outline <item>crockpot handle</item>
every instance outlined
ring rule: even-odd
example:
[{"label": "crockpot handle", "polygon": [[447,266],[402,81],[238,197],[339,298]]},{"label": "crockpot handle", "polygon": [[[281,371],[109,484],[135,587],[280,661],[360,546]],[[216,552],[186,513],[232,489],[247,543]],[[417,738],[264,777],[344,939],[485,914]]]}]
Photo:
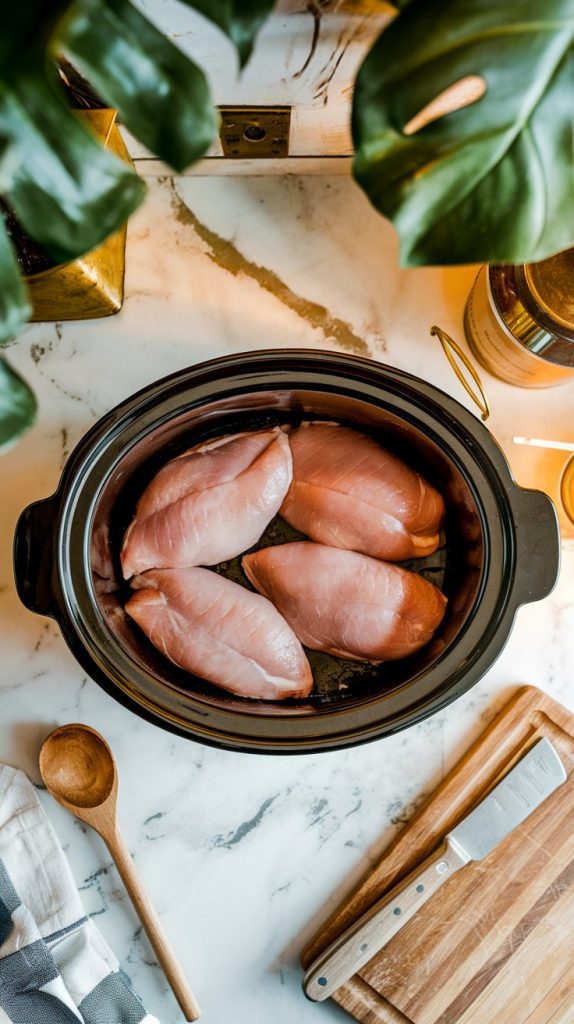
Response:
[{"label": "crockpot handle", "polygon": [[519,605],[540,600],[549,595],[554,588],[558,578],[560,565],[560,531],[556,509],[550,498],[541,491],[518,488],[518,498],[515,509],[517,548],[517,561],[520,567],[516,591]]},{"label": "crockpot handle", "polygon": [[20,515],[16,528],[14,540],[14,573],[17,592],[24,605],[30,610],[39,614],[54,616],[57,606],[54,596],[54,532],[56,518],[54,497],[30,504]]}]

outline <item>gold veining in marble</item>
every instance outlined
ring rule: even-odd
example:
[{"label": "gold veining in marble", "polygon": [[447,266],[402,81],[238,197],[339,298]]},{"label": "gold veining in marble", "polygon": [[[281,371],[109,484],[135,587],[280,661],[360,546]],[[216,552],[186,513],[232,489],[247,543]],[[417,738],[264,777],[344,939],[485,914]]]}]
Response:
[{"label": "gold veining in marble", "polygon": [[308,323],[313,328],[321,330],[325,337],[332,340],[346,350],[364,356],[370,356],[369,347],[365,339],[356,334],[349,323],[337,317],[332,316],[327,308],[296,293],[271,269],[253,262],[237,249],[233,242],[223,237],[202,223],[179,195],[172,180],[170,180],[172,206],[175,218],[185,226],[191,227],[206,246],[206,255],[219,267],[235,276],[243,275],[253,280]]}]

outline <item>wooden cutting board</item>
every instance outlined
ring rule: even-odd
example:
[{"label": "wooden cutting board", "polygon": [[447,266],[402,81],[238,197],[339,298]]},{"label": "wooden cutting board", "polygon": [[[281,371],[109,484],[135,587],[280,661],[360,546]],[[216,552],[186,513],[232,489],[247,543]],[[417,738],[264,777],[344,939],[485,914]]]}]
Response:
[{"label": "wooden cutting board", "polygon": [[470,864],[446,884],[363,969],[332,996],[356,1020],[369,1024],[574,1024],[574,716],[536,688],[521,688],[391,845],[377,865],[306,947],[302,959],[305,967],[356,918],[430,854],[440,840],[493,786],[538,739],[546,735],[558,750],[569,780],[483,861]]}]

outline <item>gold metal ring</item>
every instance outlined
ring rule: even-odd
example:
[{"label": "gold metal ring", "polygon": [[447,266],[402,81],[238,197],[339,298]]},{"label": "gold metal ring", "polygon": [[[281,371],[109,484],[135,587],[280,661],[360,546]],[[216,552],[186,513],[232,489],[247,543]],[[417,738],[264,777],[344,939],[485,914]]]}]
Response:
[{"label": "gold metal ring", "polygon": [[[450,364],[457,377],[480,411],[482,420],[486,421],[490,415],[490,405],[479,375],[467,356],[454,339],[439,327],[433,324],[429,334],[437,337]],[[454,352],[476,385],[478,392],[471,386],[457,362],[453,353]]]},{"label": "gold metal ring", "polygon": [[574,454],[567,461],[563,470],[560,483],[560,493],[562,504],[570,522],[574,523]]}]

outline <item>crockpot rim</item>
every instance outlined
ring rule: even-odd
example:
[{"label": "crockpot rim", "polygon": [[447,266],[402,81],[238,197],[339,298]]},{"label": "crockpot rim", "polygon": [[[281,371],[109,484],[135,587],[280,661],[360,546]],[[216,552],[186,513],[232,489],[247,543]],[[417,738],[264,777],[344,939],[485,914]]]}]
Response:
[{"label": "crockpot rim", "polygon": [[[391,391],[396,397],[405,386],[413,392],[406,398],[413,404],[431,398],[440,410],[442,419],[449,418],[457,429],[463,428],[467,450],[471,441],[473,460],[483,471],[496,478],[502,497],[512,511],[511,497],[516,497],[524,490],[516,485],[503,453],[490,433],[471,413],[439,388],[403,370],[360,357],[334,352],[292,349],[239,353],[212,360],[181,370],[145,387],[107,413],[82,438],[68,459],[57,490],[51,499],[57,507],[59,527],[54,538],[57,566],[61,568],[60,556],[65,547],[61,542],[74,489],[80,480],[82,466],[92,458],[106,438],[146,404],[157,406],[179,388],[213,385],[223,371],[231,371],[235,394],[269,390],[313,390],[308,380],[292,379],[313,371],[338,376],[352,368],[357,375],[351,377],[353,384],[364,383]],[[512,568],[501,613],[496,616],[488,643],[475,659],[469,671],[459,672],[453,683],[452,674],[413,709],[412,704],[388,718],[319,737],[265,737],[261,740],[232,732],[205,731],[197,721],[187,728],[169,720],[165,709],[150,710],[119,687],[97,663],[83,643],[69,611],[62,617],[62,601],[56,600],[60,613],[52,612],[76,658],[110,695],[142,717],[182,736],[227,749],[271,753],[309,753],[321,750],[336,749],[374,740],[420,721],[443,708],[471,687],[497,657],[507,641],[511,623],[521,599],[511,600],[515,589],[516,551],[513,524],[509,534]],[[322,722],[344,716],[344,708],[320,711]],[[266,384],[259,378],[266,373],[280,373],[284,380]],[[61,598],[65,598],[65,581],[53,579]],[[304,719],[286,716],[272,716],[277,722],[282,717],[292,723]],[[196,407],[218,397],[212,393],[207,400],[193,402]],[[237,709],[227,713],[237,721]],[[477,506],[483,516],[483,503],[477,500]],[[243,721],[251,716],[247,710],[241,717]],[[286,364],[304,362],[305,367]],[[265,716],[257,715],[255,720],[261,722]],[[159,422],[156,418],[152,429],[157,429]],[[443,438],[438,441],[444,449]]]},{"label": "crockpot rim", "polygon": [[[210,405],[219,398],[230,399],[251,393],[279,392],[283,389],[328,394],[330,390],[341,391],[340,375],[341,371],[340,359],[330,360],[329,370],[325,370],[325,359],[319,361],[318,372],[313,379],[303,379],[302,367],[283,375],[289,379],[269,381],[261,378],[266,375],[247,365],[248,380],[244,379],[246,370],[242,363],[249,363],[249,355],[241,356],[241,365],[237,366],[238,360],[231,360],[238,373],[226,375],[224,382],[225,390],[216,394],[213,379],[207,396],[194,394],[198,375],[201,381],[203,366],[193,367],[191,373],[184,371],[165,381],[160,394],[150,394],[150,389],[143,389],[140,402],[134,402],[134,411],[129,410],[116,422],[110,421],[110,430],[101,429],[101,437],[114,433],[117,438],[123,437],[122,423],[148,402],[153,405],[153,419],[141,429],[136,427],[128,445],[122,441],[121,450],[109,464],[104,475],[100,476],[98,488],[92,495],[86,521],[84,554],[85,576],[89,581],[88,571],[89,559],[88,536],[95,509],[101,493],[114,470],[132,447],[145,441],[145,437],[173,418],[174,412],[166,409],[167,397],[162,403],[162,398],[172,385],[182,392],[178,397],[178,415],[184,415],[186,411]],[[284,708],[280,715],[262,712],[254,713],[248,707],[225,710],[220,708],[210,709],[208,702],[193,694],[187,698],[190,706],[211,712],[218,720],[231,718],[243,731],[251,722],[256,733],[267,725],[271,730],[274,726],[289,723],[297,734],[297,743],[308,745],[310,737],[300,735],[300,729],[314,729],[310,718]],[[365,702],[357,701],[319,710],[320,725],[325,729],[329,723],[333,723],[329,731],[328,743],[339,722],[343,722],[360,707],[377,718],[358,730],[359,735],[372,729],[379,733],[386,718],[384,714],[384,705],[391,695],[384,692]],[[393,395],[395,401],[399,398],[411,408],[398,411],[389,396],[389,380],[380,380],[381,364],[375,364],[379,379],[375,380],[370,376],[366,383],[370,388],[381,388],[380,396],[358,395],[355,390],[358,382],[351,379],[343,391],[370,404],[388,408],[405,420],[421,428],[420,420],[424,410],[417,406],[417,397],[414,393]],[[459,458],[454,453],[450,444],[446,447],[444,439],[436,433],[431,424],[427,424],[426,432],[436,444],[442,447],[464,477],[473,494],[485,536],[485,549],[489,549],[489,532],[488,521],[484,511],[485,501],[478,492],[475,481]],[[501,614],[498,610],[501,598],[505,610],[510,588],[504,586],[504,578],[499,571],[491,585],[497,585],[492,597],[492,614],[488,621],[492,631],[498,628]],[[472,623],[489,578],[487,565],[482,574],[473,603],[463,627],[463,635]],[[424,687],[424,680],[429,672],[425,669],[407,683],[393,690],[394,700],[408,689],[415,693],[416,683]],[[452,674],[447,671],[449,655],[452,661],[452,643],[430,667],[443,673],[450,681]],[[109,658],[103,670],[104,674],[115,673],[116,681],[111,685],[120,689],[129,701],[134,699],[121,685],[114,658]],[[166,722],[166,709],[155,704],[150,706],[140,692],[135,700],[137,707],[150,707],[150,714],[158,714]],[[132,672],[142,672],[142,667],[123,651],[124,668],[120,677],[129,678],[124,662],[129,662]],[[501,541],[507,560],[513,558],[512,540],[501,531]],[[64,593],[69,617],[77,631],[77,616],[66,591]],[[250,744],[256,739],[250,732],[249,738],[243,735],[243,742]],[[82,482],[77,471],[74,478],[81,493]],[[211,377],[216,363],[210,362],[206,365]],[[189,727],[193,732],[197,727],[197,722],[183,727],[185,733]],[[265,740],[276,746],[277,739],[268,735]],[[57,547],[61,556],[67,548],[60,543]],[[65,530],[65,519],[61,512],[61,532]],[[450,690],[452,683],[446,683],[438,689]],[[92,607],[98,607],[92,589]],[[473,456],[478,455],[481,463],[481,450],[477,449]],[[490,480],[491,493],[495,491],[494,482]],[[87,461],[90,466],[91,453],[88,449]],[[486,459],[486,468],[490,471],[491,463]],[[161,687],[169,689],[168,684],[161,682]],[[412,703],[404,713],[412,712]],[[433,691],[435,700],[438,695],[435,687]],[[143,673],[148,676],[153,675],[144,669]],[[73,510],[69,509],[69,515],[73,519]],[[368,371],[372,374],[372,366],[367,366]],[[485,468],[483,463],[480,468],[484,474]],[[430,703],[434,704],[433,697],[429,696]],[[259,360],[259,355],[255,353],[255,361]],[[457,637],[457,643],[462,638],[462,634]],[[501,488],[502,497],[507,493]],[[105,626],[105,631],[109,636],[109,629]],[[91,642],[89,631],[86,638]],[[218,736],[222,727],[218,725]],[[479,422],[473,419],[473,426]],[[361,367],[366,362],[361,359]],[[169,714],[167,721],[172,721]]]}]

